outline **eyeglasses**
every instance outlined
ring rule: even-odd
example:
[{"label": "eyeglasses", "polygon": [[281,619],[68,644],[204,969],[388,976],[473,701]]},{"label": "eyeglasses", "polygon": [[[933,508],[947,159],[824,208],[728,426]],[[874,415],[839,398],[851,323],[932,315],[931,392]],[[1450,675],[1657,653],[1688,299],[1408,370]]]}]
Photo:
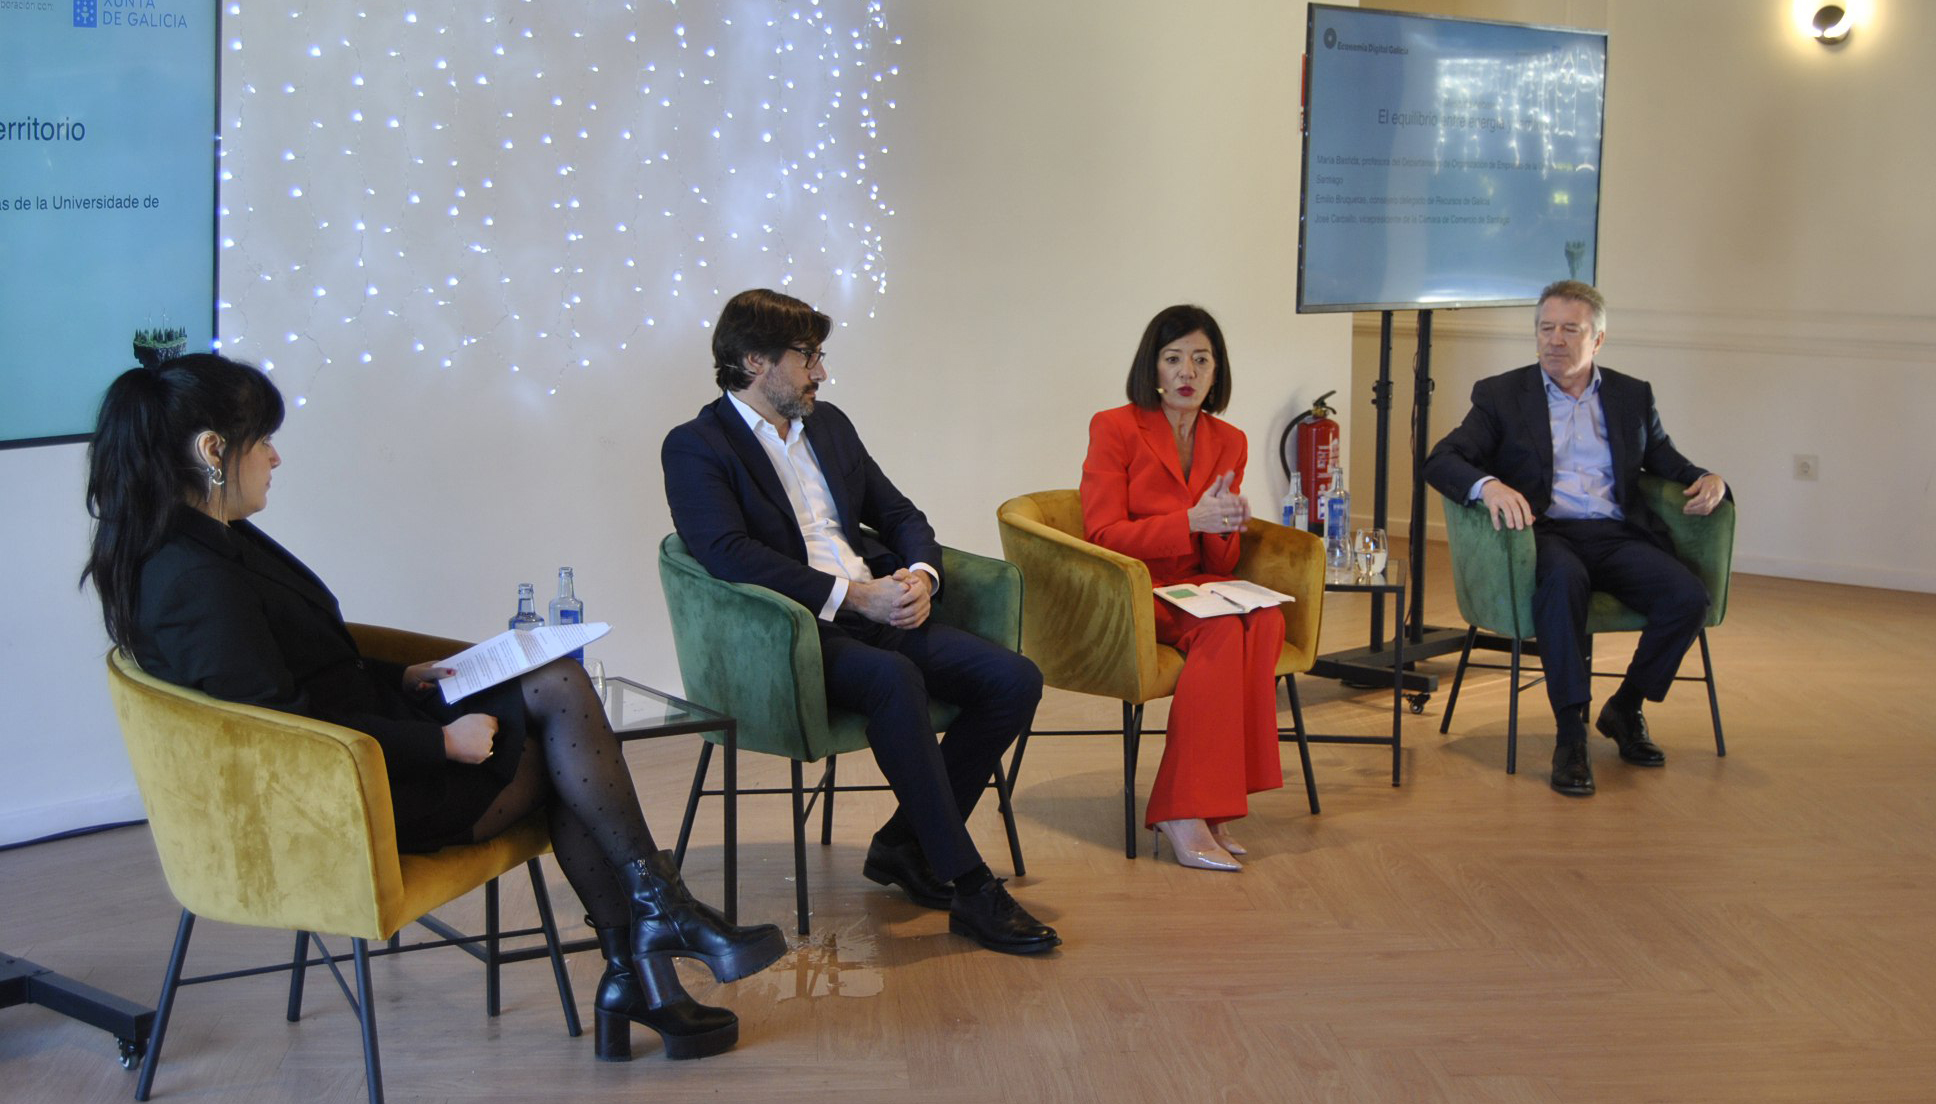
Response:
[{"label": "eyeglasses", "polygon": [[799,346],[789,346],[790,350],[800,353],[807,360],[807,367],[811,368],[818,364],[824,367],[826,360],[824,353],[821,349],[810,349]]}]

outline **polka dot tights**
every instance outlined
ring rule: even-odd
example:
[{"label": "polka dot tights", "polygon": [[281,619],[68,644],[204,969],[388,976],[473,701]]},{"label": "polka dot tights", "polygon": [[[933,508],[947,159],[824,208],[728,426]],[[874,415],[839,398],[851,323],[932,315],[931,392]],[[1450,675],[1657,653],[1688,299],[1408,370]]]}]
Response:
[{"label": "polka dot tights", "polygon": [[581,664],[561,659],[522,676],[527,739],[515,776],[473,828],[473,839],[482,840],[500,833],[538,807],[546,808],[555,858],[595,924],[611,928],[630,922],[629,903],[616,874],[617,867],[658,850],[643,816],[621,748],[606,719],[603,707]]}]

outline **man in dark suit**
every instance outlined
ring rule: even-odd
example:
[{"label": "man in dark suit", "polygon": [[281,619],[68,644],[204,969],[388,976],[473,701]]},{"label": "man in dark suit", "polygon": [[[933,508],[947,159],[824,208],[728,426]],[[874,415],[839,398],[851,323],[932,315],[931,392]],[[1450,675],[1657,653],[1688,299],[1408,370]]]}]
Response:
[{"label": "man in dark suit", "polygon": [[1609,592],[1648,619],[1626,675],[1595,721],[1599,731],[1616,741],[1621,759],[1640,766],[1663,766],[1665,755],[1650,739],[1640,703],[1662,700],[1704,620],[1709,598],[1695,574],[1675,558],[1663,525],[1639,500],[1637,484],[1642,471],[1687,484],[1685,513],[1705,516],[1728,494],[1722,477],[1693,465],[1675,449],[1655,410],[1650,384],[1595,365],[1605,334],[1605,302],[1595,287],[1564,280],[1543,290],[1536,314],[1539,363],[1482,380],[1474,386],[1471,412],[1431,451],[1424,470],[1429,483],[1456,502],[1484,502],[1496,527],[1533,528],[1537,546],[1534,625],[1558,732],[1551,785],[1563,794],[1587,796],[1595,789],[1586,744],[1586,710],[1590,698],[1584,626],[1591,591]]},{"label": "man in dark suit", "polygon": [[[898,885],[919,905],[950,910],[950,929],[996,951],[1025,954],[1048,951],[1061,940],[1020,907],[982,860],[964,824],[1007,747],[1031,721],[1041,693],[1042,676],[1030,660],[960,630],[928,621],[931,599],[941,589],[941,548],[924,514],[884,476],[842,411],[815,398],[826,375],[821,349],[832,321],[802,301],[768,290],[751,290],[730,299],[713,330],[715,380],[726,394],[666,436],[661,464],[674,525],[694,557],[719,579],[762,585],[797,601],[817,617],[829,704],[865,714],[871,750],[901,805],[873,838],[862,873],[878,883]],[[961,713],[939,742],[927,715],[930,694],[959,706]]]}]

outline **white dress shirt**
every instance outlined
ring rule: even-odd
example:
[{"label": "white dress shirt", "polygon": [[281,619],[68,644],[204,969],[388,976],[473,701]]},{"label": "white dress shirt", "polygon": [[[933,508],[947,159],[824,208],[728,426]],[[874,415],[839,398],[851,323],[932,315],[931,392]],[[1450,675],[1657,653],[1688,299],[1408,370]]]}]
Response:
[{"label": "white dress shirt", "polygon": [[[802,419],[791,419],[785,437],[763,416],[730,392],[726,395],[746,423],[772,463],[800,527],[807,551],[809,566],[834,576],[834,586],[817,617],[831,621],[841,606],[852,582],[871,582],[875,577],[844,535],[827,480],[810,443],[805,439]],[[938,589],[938,573],[925,562],[910,565],[930,576],[931,589]]]}]

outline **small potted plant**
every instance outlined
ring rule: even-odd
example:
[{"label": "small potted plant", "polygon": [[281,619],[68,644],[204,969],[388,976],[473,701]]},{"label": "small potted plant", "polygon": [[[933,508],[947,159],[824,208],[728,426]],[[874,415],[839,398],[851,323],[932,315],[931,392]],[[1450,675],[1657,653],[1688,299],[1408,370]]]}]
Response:
[{"label": "small potted plant", "polygon": [[152,329],[139,329],[134,332],[132,346],[135,357],[142,366],[152,368],[164,361],[181,355],[186,351],[187,339],[186,331],[178,327],[163,327]]}]

